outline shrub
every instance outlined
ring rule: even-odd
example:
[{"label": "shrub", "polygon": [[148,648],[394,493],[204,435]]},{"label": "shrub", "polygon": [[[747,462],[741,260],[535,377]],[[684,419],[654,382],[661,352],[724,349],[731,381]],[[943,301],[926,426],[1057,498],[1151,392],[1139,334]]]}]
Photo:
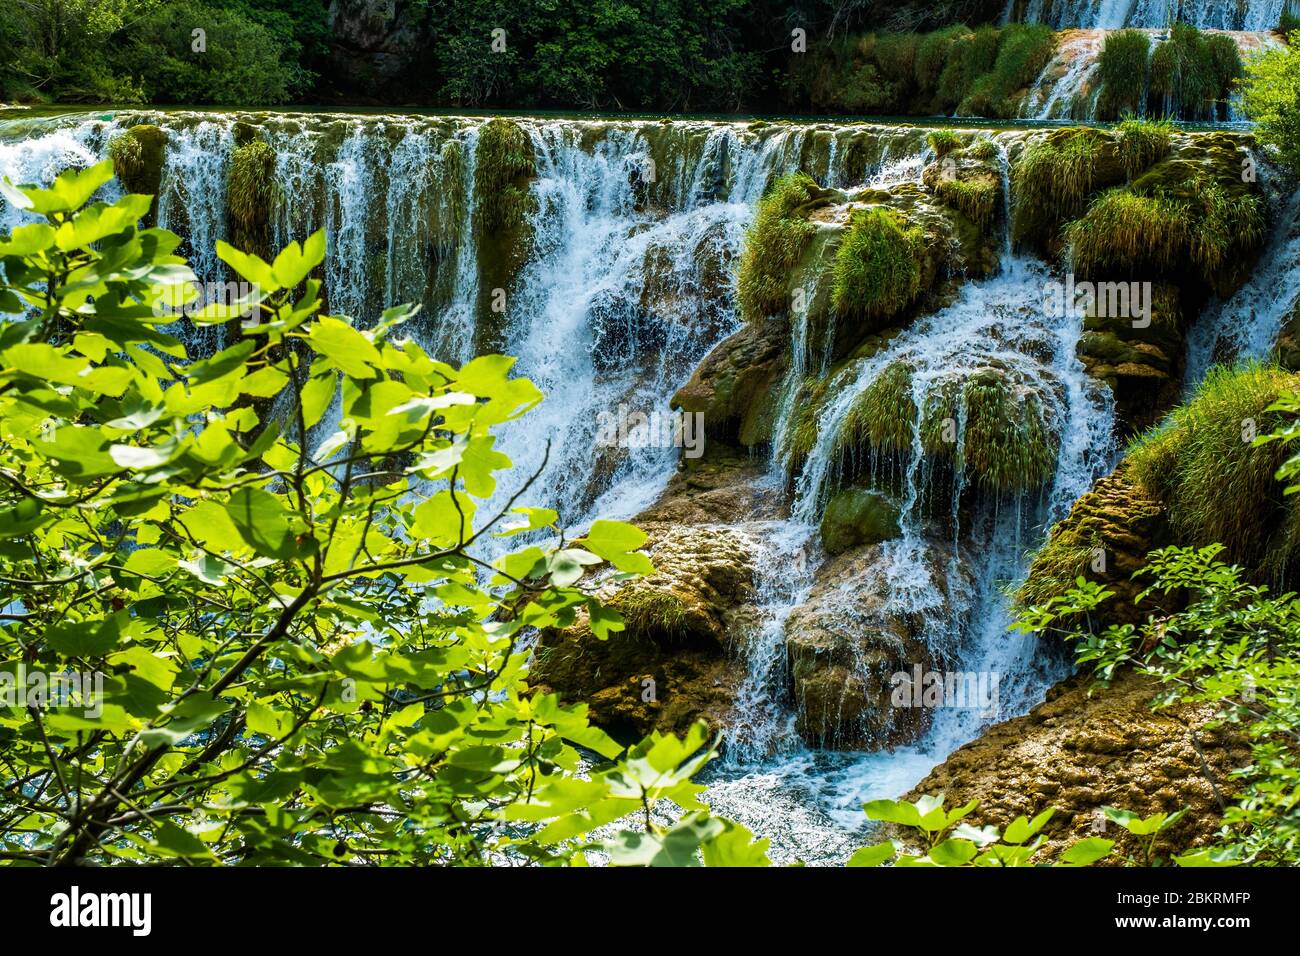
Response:
[{"label": "shrub", "polygon": [[1256,135],[1260,144],[1276,156],[1291,172],[1300,172],[1300,34],[1291,34],[1289,44],[1284,48],[1267,50],[1252,58],[1246,66],[1246,79],[1242,101],[1246,113],[1256,124]]},{"label": "shrub", "polygon": [[[167,145],[167,134],[156,125],[140,124],[131,127],[111,139],[108,145],[108,155],[112,162],[115,175],[125,190],[134,193],[156,196],[159,190]],[[156,212],[156,201],[150,213],[150,219]]]},{"label": "shrub", "polygon": [[970,85],[969,92],[958,107],[958,112],[964,115],[978,115],[996,118],[1015,118],[1018,114],[1021,98],[1019,94],[1030,86],[1048,65],[1056,47],[1056,36],[1052,28],[1039,24],[1010,24],[1003,27],[997,57],[990,71],[977,79]]},{"label": "shrub", "polygon": [[[0,453],[7,481],[0,493],[0,601],[11,610],[0,627],[0,668],[99,676],[95,691],[33,706],[1,705],[0,841],[13,864],[481,865],[495,861],[585,863],[580,843],[604,821],[627,820],[599,845],[614,863],[766,862],[765,847],[728,822],[698,810],[667,826],[647,817],[658,800],[688,801],[690,779],[714,754],[702,723],[683,739],[655,734],[628,750],[588,723],[587,713],[527,687],[526,630],[568,626],[582,608],[601,639],[623,623],[579,586],[590,567],[607,562],[631,576],[652,572],[642,531],[620,522],[597,521],[578,539],[560,533],[556,511],[537,507],[491,509],[483,507],[511,463],[493,447],[493,430],[535,408],[542,396],[530,382],[510,376],[513,359],[486,354],[458,368],[434,360],[400,329],[417,310],[399,305],[369,332],[321,313],[321,285],[309,277],[326,256],[323,232],[286,248],[271,263],[219,243],[221,260],[260,291],[236,343],[210,360],[192,362],[155,307],[194,280],[169,231],[137,231],[150,197],[129,195],[111,206],[85,203],[112,175],[108,162],[59,177],[49,190],[20,187],[42,218],[0,241],[10,288],[0,299],[7,321],[0,375]],[[532,537],[488,568],[470,547],[493,532]],[[55,300],[37,321],[22,321],[23,305],[72,280],[91,292]],[[311,432],[336,401],[348,426],[320,442]],[[277,398],[283,417],[263,421],[246,397]],[[227,322],[231,309],[211,304],[192,317],[198,323]],[[603,761],[578,776],[579,746]],[[511,503],[534,484],[525,477]]]}]

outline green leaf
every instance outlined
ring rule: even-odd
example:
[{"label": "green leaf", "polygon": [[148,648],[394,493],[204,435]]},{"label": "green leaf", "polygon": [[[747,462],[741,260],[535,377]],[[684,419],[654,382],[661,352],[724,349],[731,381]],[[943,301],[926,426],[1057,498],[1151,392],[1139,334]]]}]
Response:
[{"label": "green leaf", "polygon": [[918,807],[908,802],[886,799],[867,802],[864,807],[868,819],[889,822],[912,827],[921,827],[921,815],[918,811]]},{"label": "green leaf", "polygon": [[1061,853],[1058,862],[1068,866],[1087,866],[1109,855],[1114,846],[1114,841],[1095,837],[1081,840],[1071,846]]},{"label": "green leaf", "polygon": [[619,521],[596,520],[582,542],[586,548],[613,564],[618,569],[625,572],[646,575],[654,573],[653,566],[648,557],[634,552],[646,543],[647,537],[644,532],[632,525]]},{"label": "green leaf", "polygon": [[722,832],[711,838],[706,837],[700,846],[705,867],[764,867],[772,865],[767,853],[770,843],[769,839],[754,840],[753,832],[744,827],[731,821],[723,821],[724,828]]},{"label": "green leaf", "polygon": [[336,318],[326,316],[320,318],[312,327],[308,335],[308,340],[317,353],[324,358],[329,366],[337,368],[353,378],[365,379],[377,377],[375,369],[382,366],[382,360],[379,352],[367,337],[347,323]]},{"label": "green leaf", "polygon": [[951,838],[937,844],[930,850],[929,855],[932,860],[941,866],[962,866],[970,862],[978,852],[978,848],[974,842],[958,838]]},{"label": "green leaf", "polygon": [[261,489],[245,486],[232,493],[225,509],[245,542],[261,555],[287,560],[308,552],[295,541],[295,534],[290,519],[291,513],[279,497]]},{"label": "green leaf", "polygon": [[860,848],[847,860],[846,867],[873,867],[881,865],[890,861],[898,851],[898,846],[892,841]]}]

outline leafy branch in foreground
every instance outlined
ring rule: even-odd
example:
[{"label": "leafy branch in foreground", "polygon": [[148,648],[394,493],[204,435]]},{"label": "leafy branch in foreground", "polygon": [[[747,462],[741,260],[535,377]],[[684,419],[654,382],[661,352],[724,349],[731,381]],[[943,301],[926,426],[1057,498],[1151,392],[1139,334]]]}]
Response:
[{"label": "leafy branch in foreground", "polygon": [[[391,308],[372,330],[320,313],[324,234],[291,244],[270,263],[220,243],[218,256],[250,286],[240,302],[205,304],[191,319],[223,327],[225,349],[195,361],[167,328],[195,280],[170,231],[139,227],[151,197],[129,194],[113,205],[90,201],[112,174],[104,163],[62,176],[48,189],[2,186],[6,200],[30,219],[0,243],[0,513],[0,784],[0,860],[21,864],[141,862],[359,864],[580,863],[583,847],[598,846],[616,863],[763,862],[764,854],[743,829],[708,815],[689,779],[714,753],[700,727],[684,741],[656,735],[627,752],[587,720],[585,706],[567,708],[525,684],[528,635],[587,615],[602,638],[623,624],[577,585],[597,565],[627,576],[651,572],[643,532],[620,522],[597,521],[578,541],[567,540],[554,510],[515,504],[533,489],[536,473],[496,492],[512,463],[495,446],[493,429],[532,410],[543,397],[529,381],[509,377],[513,359],[491,354],[452,368],[400,333],[413,308]],[[661,798],[692,811],[672,828],[656,826],[650,812]],[[492,560],[483,545],[516,537],[527,543]],[[629,828],[606,840],[591,832],[624,821]]]}]

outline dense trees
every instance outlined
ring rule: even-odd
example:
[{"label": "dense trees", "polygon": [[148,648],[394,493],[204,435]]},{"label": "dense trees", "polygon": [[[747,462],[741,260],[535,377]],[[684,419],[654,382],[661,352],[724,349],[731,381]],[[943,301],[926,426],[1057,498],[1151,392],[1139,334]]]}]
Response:
[{"label": "dense trees", "polygon": [[[701,111],[764,110],[801,104],[787,95],[803,78],[789,75],[804,57],[793,58],[791,30],[804,29],[810,61],[830,56],[833,42],[870,29],[917,30],[958,22],[984,23],[1000,14],[1000,4],[981,0],[901,4],[876,0],[601,0],[580,4],[548,0],[416,0],[390,5],[358,0],[18,0],[0,12],[0,98],[40,101],[242,105],[273,105],[286,102],[364,101],[496,107]],[[196,46],[195,29],[205,33]]]}]

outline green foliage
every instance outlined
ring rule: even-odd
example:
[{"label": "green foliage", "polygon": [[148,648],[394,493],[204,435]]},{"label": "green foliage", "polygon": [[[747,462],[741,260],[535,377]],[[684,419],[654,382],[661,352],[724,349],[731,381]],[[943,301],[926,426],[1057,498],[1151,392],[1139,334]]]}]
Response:
[{"label": "green foliage", "polygon": [[1050,243],[1058,233],[1061,224],[1082,214],[1088,198],[1098,185],[1099,155],[1110,143],[1110,135],[1095,128],[1057,130],[1029,144],[1011,170],[1010,185],[1011,189],[1013,236],[1016,242],[1027,242],[1041,245]]},{"label": "green foliage", "polygon": [[807,219],[808,215],[828,201],[814,181],[804,173],[791,173],[776,180],[761,200],[754,221],[747,232],[738,270],[738,298],[741,314],[749,322],[785,312],[790,306],[789,293],[792,273],[807,250],[816,228]]},{"label": "green foliage", "polygon": [[1057,36],[1050,27],[1040,24],[1009,24],[1002,28],[997,58],[991,70],[973,81],[958,108],[959,114],[1005,118],[1017,117],[1022,93],[1030,87],[1050,62],[1056,46]]},{"label": "green foliage", "polygon": [[910,227],[898,213],[883,206],[854,211],[837,251],[833,271],[832,301],[836,312],[843,316],[857,316],[879,324],[900,313],[915,301],[921,290],[921,258],[925,235],[919,227]]},{"label": "green foliage", "polygon": [[1098,69],[1101,85],[1097,108],[1099,118],[1110,119],[1129,113],[1136,114],[1144,111],[1146,104],[1146,86],[1151,44],[1148,34],[1143,31],[1126,29],[1107,33],[1098,62]]},{"label": "green foliage", "polygon": [[1284,423],[1281,412],[1270,410],[1279,395],[1295,387],[1295,376],[1274,366],[1253,364],[1234,369],[1219,367],[1212,369],[1189,402],[1175,411],[1164,423],[1137,439],[1128,452],[1134,476],[1167,507],[1175,540],[1188,545],[1223,544],[1232,558],[1262,575],[1280,577],[1293,563],[1300,538],[1300,511],[1292,500],[1284,500],[1275,476],[1284,456],[1280,444],[1254,445],[1255,436],[1271,433]]},{"label": "green foliage", "polygon": [[[1218,713],[1211,725],[1233,724],[1242,728],[1251,742],[1251,762],[1233,773],[1244,785],[1224,817],[1223,846],[1173,858],[1182,866],[1221,866],[1242,863],[1295,865],[1300,859],[1300,749],[1300,600],[1294,593],[1272,594],[1267,587],[1246,582],[1243,569],[1220,561],[1221,544],[1203,547],[1171,547],[1151,553],[1148,565],[1138,573],[1152,582],[1135,600],[1143,601],[1157,594],[1176,611],[1151,615],[1143,625],[1112,625],[1100,633],[1063,631],[1075,646],[1078,663],[1092,667],[1101,681],[1108,682],[1120,668],[1132,667],[1159,680],[1162,689],[1153,706],[1184,702],[1214,704]],[[1023,631],[1049,631],[1096,609],[1111,593],[1080,579],[1078,588],[1023,613],[1016,628]],[[1182,813],[1157,814],[1144,820],[1131,813],[1107,809],[1107,815],[1139,839],[1139,862],[1147,866],[1157,862],[1155,839],[1176,823]]]},{"label": "green foliage", "polygon": [[1149,120],[1126,115],[1116,127],[1122,159],[1128,176],[1132,178],[1169,154],[1176,129],[1171,120]]},{"label": "green foliage", "polygon": [[[233,10],[194,0],[171,0],[130,25],[126,42],[116,58],[126,73],[137,80],[151,102],[250,106],[279,104],[289,101],[307,80],[292,60],[285,60],[283,46],[267,28]],[[206,31],[205,50],[196,52],[191,32],[197,25]]]},{"label": "green foliage", "polygon": [[1248,62],[1242,100],[1245,112],[1256,124],[1257,141],[1293,172],[1300,172],[1300,34],[1291,34],[1285,47],[1265,51]]},{"label": "green foliage", "polygon": [[894,866],[985,867],[1016,867],[1036,865],[1067,866],[1089,866],[1108,857],[1114,846],[1113,841],[1094,837],[1077,841],[1050,859],[1037,859],[1048,841],[1041,832],[1056,812],[1051,807],[1030,818],[1020,815],[1003,830],[991,825],[977,828],[963,821],[978,807],[978,800],[948,811],[943,808],[944,796],[927,796],[912,802],[885,799],[869,802],[864,807],[868,818],[913,830],[925,852],[910,852],[898,840],[861,848],[849,860],[847,866],[876,866],[893,861]]},{"label": "green foliage", "polygon": [[904,362],[894,362],[881,371],[854,399],[846,415],[841,432],[836,438],[837,449],[866,446],[882,453],[908,452],[912,448],[914,432],[918,411],[914,398],[912,372]]},{"label": "green foliage", "polygon": [[273,148],[265,140],[255,139],[235,149],[232,155],[228,177],[227,210],[231,226],[231,236],[236,247],[269,257],[270,223],[275,208],[282,200],[275,174],[276,156]]},{"label": "green foliage", "polygon": [[[1074,267],[1080,275],[1138,275],[1155,279],[1185,279],[1203,283],[1222,296],[1233,292],[1263,240],[1266,226],[1266,210],[1258,194],[1242,182],[1236,150],[1229,149],[1209,144],[1210,163],[1172,157],[1152,167],[1126,187],[1111,189],[1092,202],[1084,216],[1066,227],[1064,235],[1069,244]],[[1126,166],[1138,164],[1130,150],[1124,160]]]},{"label": "green foliage", "polygon": [[1225,107],[1233,84],[1243,73],[1243,65],[1235,43],[1232,38],[1223,34],[1205,34],[1192,25],[1178,23],[1173,26],[1168,40],[1158,45],[1151,57],[1149,86],[1152,102],[1158,105],[1157,112],[1179,115],[1185,118],[1214,118],[1219,107]]},{"label": "green foliage", "polygon": [[[762,864],[767,856],[744,829],[708,815],[690,778],[714,753],[702,726],[683,739],[654,735],[626,752],[587,721],[585,706],[569,709],[526,685],[527,633],[571,624],[584,607],[606,635],[624,624],[579,586],[592,568],[607,562],[624,575],[646,574],[645,533],[620,522],[596,521],[583,538],[566,540],[554,511],[514,504],[532,486],[495,447],[494,430],[540,403],[535,385],[511,376],[512,358],[485,354],[458,368],[431,358],[401,331],[415,309],[394,307],[369,331],[319,312],[323,232],[266,260],[219,243],[218,255],[253,290],[242,303],[206,305],[192,320],[238,327],[238,340],[214,357],[195,362],[164,328],[195,281],[171,232],[138,226],[151,197],[131,193],[113,205],[88,201],[113,174],[109,162],[59,177],[48,190],[2,184],[5,200],[31,217],[0,242],[0,310],[9,318],[0,329],[0,682],[7,694],[0,702],[0,858],[10,863],[361,864],[482,864],[496,861],[581,862],[591,846],[618,864]],[[62,699],[34,700],[13,693],[18,673],[87,675]],[[528,541],[487,564],[480,543],[522,533]],[[516,486],[509,504],[488,514],[484,504],[502,482]],[[687,812],[670,827],[651,817],[660,800]],[[274,398],[279,412],[264,419],[250,400]],[[591,831],[627,818],[624,829],[601,841]],[[580,747],[599,761],[579,776]],[[342,410],[338,425],[323,426],[333,402]]]},{"label": "green foliage", "polygon": [[942,158],[957,150],[961,149],[962,144],[961,137],[954,131],[947,129],[938,129],[930,132],[925,139],[938,158]]}]

